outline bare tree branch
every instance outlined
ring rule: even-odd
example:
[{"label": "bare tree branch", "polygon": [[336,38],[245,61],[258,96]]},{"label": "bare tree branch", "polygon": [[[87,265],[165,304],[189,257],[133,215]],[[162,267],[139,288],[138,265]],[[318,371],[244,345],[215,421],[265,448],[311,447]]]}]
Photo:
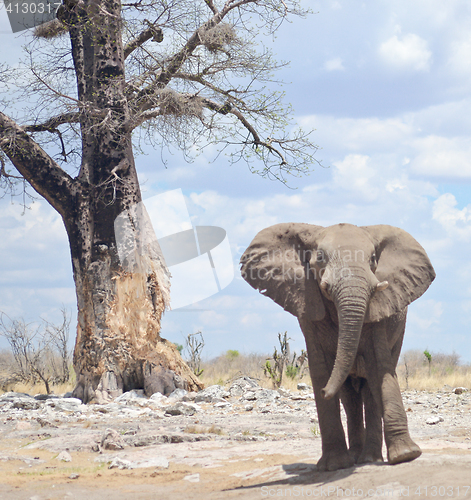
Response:
[{"label": "bare tree branch", "polygon": [[27,132],[56,132],[58,126],[63,124],[78,123],[80,122],[80,114],[77,112],[70,112],[64,114],[53,117],[42,123],[31,125],[27,125],[23,127],[23,130]]},{"label": "bare tree branch", "polygon": [[163,33],[161,28],[150,23],[149,21],[145,20],[149,27],[138,35],[138,36],[126,44],[124,48],[124,57],[127,58],[134,50],[143,45],[147,41],[151,39],[155,42],[159,43],[163,41]]},{"label": "bare tree branch", "polygon": [[70,205],[70,199],[73,187],[73,180],[67,173],[58,166],[56,162],[39,147],[25,131],[6,115],[0,112],[0,147],[23,177],[27,179],[36,192],[42,196],[63,216]]}]

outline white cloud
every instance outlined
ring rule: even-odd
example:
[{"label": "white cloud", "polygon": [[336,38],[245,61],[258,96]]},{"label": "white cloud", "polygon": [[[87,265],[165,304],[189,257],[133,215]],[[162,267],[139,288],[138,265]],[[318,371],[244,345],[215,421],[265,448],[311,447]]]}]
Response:
[{"label": "white cloud", "polygon": [[376,183],[371,181],[377,176],[377,170],[372,166],[370,157],[365,155],[352,154],[347,156],[344,160],[334,163],[335,169],[333,173],[333,179],[336,185],[341,188],[348,191],[354,191],[364,197],[365,201],[369,201],[376,198],[378,191],[378,187]]},{"label": "white cloud", "polygon": [[327,60],[324,64],[324,69],[327,71],[337,71],[341,70],[341,71],[345,70],[345,68],[343,64],[343,60],[339,57]]},{"label": "white cloud", "polygon": [[451,42],[450,51],[449,61],[449,65],[456,73],[467,74],[471,73],[471,37],[467,31],[461,37]]},{"label": "white cloud", "polygon": [[408,326],[421,332],[427,332],[434,326],[438,326],[444,310],[441,302],[431,299],[422,298],[410,308],[410,311],[408,315]]},{"label": "white cloud", "polygon": [[416,155],[411,164],[413,171],[420,174],[447,178],[464,179],[464,178],[471,179],[471,141],[467,138],[456,137],[450,138],[442,137],[434,135],[430,135],[425,137],[415,139],[412,144],[416,151]]},{"label": "white cloud", "polygon": [[411,69],[417,71],[429,71],[432,60],[432,52],[429,50],[427,42],[415,34],[407,34],[400,37],[396,34],[381,44],[379,48],[379,53],[382,59],[390,66],[400,69]]},{"label": "white cloud", "polygon": [[458,203],[454,195],[450,193],[446,193],[437,198],[433,203],[433,207],[432,218],[438,222],[445,230],[449,235],[456,239],[469,241],[471,238],[471,204],[461,210],[457,208]]}]

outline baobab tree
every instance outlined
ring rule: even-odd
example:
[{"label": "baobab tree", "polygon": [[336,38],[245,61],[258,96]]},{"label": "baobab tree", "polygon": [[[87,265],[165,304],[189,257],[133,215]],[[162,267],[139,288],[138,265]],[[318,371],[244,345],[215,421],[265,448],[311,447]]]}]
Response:
[{"label": "baobab tree", "polygon": [[[78,320],[74,362],[78,382],[73,394],[86,402],[93,400],[104,401],[132,388],[144,388],[149,393],[173,385],[196,389],[200,383],[182,361],[173,345],[160,337],[160,318],[170,301],[166,268],[157,251],[146,255],[144,265],[125,269],[119,259],[114,224],[119,215],[126,212],[133,232],[133,209],[142,201],[133,154],[143,139],[160,148],[174,143],[189,155],[193,145],[218,144],[229,162],[245,160],[254,172],[286,182],[287,175],[300,175],[312,166],[316,147],[304,132],[292,130],[281,94],[272,84],[273,72],[284,63],[277,64],[262,43],[262,35],[272,35],[290,15],[305,16],[299,0],[139,0],[127,3],[116,0],[64,0],[57,12],[57,19],[31,30],[24,63],[11,68],[0,66],[1,89],[9,85],[0,116],[0,184],[5,190],[33,189],[62,216],[70,247],[78,305]],[[10,109],[12,92],[16,92],[15,107]]]}]

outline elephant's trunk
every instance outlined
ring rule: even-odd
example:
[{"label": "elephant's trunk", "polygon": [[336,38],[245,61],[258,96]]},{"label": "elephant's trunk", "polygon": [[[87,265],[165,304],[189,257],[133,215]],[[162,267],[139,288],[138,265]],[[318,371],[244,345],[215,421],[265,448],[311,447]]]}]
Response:
[{"label": "elephant's trunk", "polygon": [[338,312],[339,326],[339,334],[336,357],[332,373],[326,386],[322,390],[322,394],[325,399],[331,399],[338,391],[345,381],[351,370],[356,357],[365,315],[367,307],[372,290],[367,279],[360,276],[350,276],[340,279],[332,289],[332,296]]}]

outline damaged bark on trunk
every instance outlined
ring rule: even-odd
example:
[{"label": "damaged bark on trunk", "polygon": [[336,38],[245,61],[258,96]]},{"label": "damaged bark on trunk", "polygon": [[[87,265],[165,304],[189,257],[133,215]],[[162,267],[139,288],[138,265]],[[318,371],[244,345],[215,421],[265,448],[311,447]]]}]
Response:
[{"label": "damaged bark on trunk", "polygon": [[[192,391],[202,386],[171,344],[160,337],[160,318],[169,301],[168,275],[157,242],[141,244],[139,230],[142,221],[135,213],[142,204],[132,145],[132,130],[145,124],[145,141],[158,148],[174,144],[189,156],[205,144],[220,143],[221,151],[228,147],[230,162],[245,160],[255,173],[285,182],[285,174],[306,174],[316,161],[313,155],[318,148],[309,138],[310,131],[289,131],[288,109],[281,103],[278,90],[270,91],[265,84],[279,66],[265,47],[258,52],[253,41],[253,15],[273,34],[289,15],[303,16],[307,13],[296,0],[284,0],[281,6],[271,0],[253,0],[218,2],[203,0],[188,2],[156,0],[126,4],[116,0],[62,0],[52,27],[57,36],[52,49],[34,40],[27,48],[27,79],[22,72],[0,70],[0,83],[7,79],[32,97],[31,110],[23,109],[30,124],[21,126],[0,111],[0,183],[26,182],[62,216],[69,240],[78,305],[78,323],[74,362],[78,382],[73,394],[85,402],[106,400],[132,388],[144,388],[147,394],[157,391],[167,393],[179,386]],[[117,238],[115,224],[119,217],[127,228],[124,243]],[[49,38],[50,29],[35,30],[35,36]],[[6,158],[11,162],[20,176],[7,170]],[[40,145],[58,154],[60,165]],[[263,166],[260,170],[251,164],[255,157]],[[67,161],[80,156],[79,165]],[[35,99],[36,89],[42,97]]]},{"label": "damaged bark on trunk", "polygon": [[82,140],[82,160],[79,174],[74,180],[65,172],[12,120],[0,112],[0,146],[18,170],[31,184],[61,215],[68,233],[78,305],[78,323],[74,359],[77,382],[73,395],[86,403],[93,400],[103,402],[133,388],[144,388],[149,395],[155,392],[168,393],[179,387],[195,391],[203,386],[182,360],[174,345],[160,337],[160,318],[169,301],[169,287],[164,259],[152,259],[152,255],[140,255],[141,260],[146,258],[151,265],[124,268],[119,258],[114,224],[117,217],[142,201],[133,155],[130,132],[125,127],[130,115],[125,94],[124,55],[122,40],[120,3],[112,0],[97,3],[78,0],[68,0],[59,8],[58,17],[68,28],[77,83],[79,113],[77,120],[80,124]]},{"label": "damaged bark on trunk", "polygon": [[201,387],[200,383],[183,362],[174,346],[160,337],[160,318],[168,302],[168,286],[163,279],[165,262],[156,262],[157,272],[147,269],[123,269],[118,254],[114,224],[117,216],[141,202],[141,195],[132,151],[131,134],[124,128],[129,119],[129,110],[125,94],[124,51],[122,43],[120,2],[110,0],[102,3],[102,9],[94,9],[92,3],[66,2],[57,15],[69,28],[79,98],[84,110],[80,119],[82,138],[82,164],[74,200],[74,212],[64,219],[69,237],[78,302],[78,320],[77,337],[74,355],[74,365],[77,375],[77,385],[73,394],[84,401],[109,399],[133,388],[144,388],[147,394],[158,392],[167,393],[178,387],[192,390]]}]

